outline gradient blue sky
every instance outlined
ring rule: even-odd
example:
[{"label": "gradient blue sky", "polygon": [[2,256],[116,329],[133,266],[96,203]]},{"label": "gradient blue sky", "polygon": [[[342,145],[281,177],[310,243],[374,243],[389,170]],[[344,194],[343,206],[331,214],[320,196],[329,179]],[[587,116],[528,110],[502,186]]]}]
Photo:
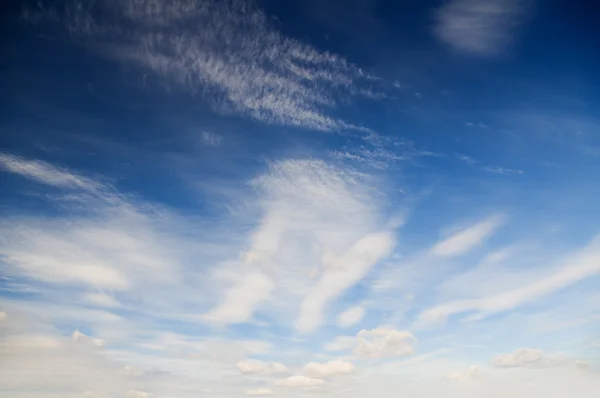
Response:
[{"label": "gradient blue sky", "polygon": [[16,1],[2,17],[3,71],[0,122],[0,397],[182,397],[296,396],[379,397],[596,397],[600,387],[600,158],[600,51],[594,8],[581,2],[518,0],[381,1],[376,0],[278,1],[212,0]]}]

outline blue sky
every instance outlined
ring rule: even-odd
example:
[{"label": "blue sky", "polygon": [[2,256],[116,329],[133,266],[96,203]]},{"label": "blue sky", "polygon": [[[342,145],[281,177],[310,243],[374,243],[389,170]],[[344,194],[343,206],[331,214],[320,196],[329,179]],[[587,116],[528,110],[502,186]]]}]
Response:
[{"label": "blue sky", "polygon": [[387,1],[103,0],[70,0],[15,3],[2,18],[3,86],[0,138],[0,343],[2,349],[0,397],[163,397],[316,396],[501,397],[512,396],[591,397],[600,389],[600,151],[600,124],[595,107],[600,97],[600,71],[593,7],[562,1],[506,0]]}]

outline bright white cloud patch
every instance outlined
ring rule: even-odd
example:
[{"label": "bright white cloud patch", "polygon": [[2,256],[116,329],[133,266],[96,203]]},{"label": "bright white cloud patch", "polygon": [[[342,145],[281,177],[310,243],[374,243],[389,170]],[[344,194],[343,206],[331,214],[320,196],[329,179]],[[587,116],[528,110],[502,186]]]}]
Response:
[{"label": "bright white cloud patch", "polygon": [[349,309],[338,315],[337,320],[338,326],[345,328],[352,326],[359,322],[363,317],[366,311],[362,307],[353,307]]},{"label": "bright white cloud patch", "polygon": [[500,226],[502,219],[497,216],[493,216],[487,219],[458,232],[438,243],[431,249],[431,253],[437,256],[452,257],[464,254],[479,244],[496,230]]},{"label": "bright white cloud patch", "polygon": [[492,364],[499,368],[507,368],[530,367],[537,368],[564,365],[569,362],[565,357],[557,356],[550,356],[546,354],[541,350],[528,348],[520,348],[509,354],[500,355],[493,359]]},{"label": "bright white cloud patch", "polygon": [[290,387],[312,387],[321,386],[327,383],[321,379],[312,378],[301,375],[295,375],[287,378],[275,381],[275,384],[279,386]]},{"label": "bright white cloud patch", "polygon": [[327,378],[341,375],[345,375],[353,373],[356,371],[356,367],[351,362],[340,360],[335,360],[324,363],[311,362],[306,365],[303,369],[303,374],[309,377],[318,378]]},{"label": "bright white cloud patch", "polygon": [[337,337],[334,341],[327,344],[324,348],[329,351],[340,351],[351,350],[356,357],[361,359],[412,355],[415,351],[414,346],[417,340],[411,333],[394,329],[389,327],[380,327],[375,329],[365,330],[361,330],[355,337],[345,336]]}]

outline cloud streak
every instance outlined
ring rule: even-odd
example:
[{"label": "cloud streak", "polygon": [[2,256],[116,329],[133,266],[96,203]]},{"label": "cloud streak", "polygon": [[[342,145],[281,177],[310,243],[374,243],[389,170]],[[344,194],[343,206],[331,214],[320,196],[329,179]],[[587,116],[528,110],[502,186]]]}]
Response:
[{"label": "cloud streak", "polygon": [[37,10],[28,10],[27,19],[59,19],[74,38],[102,41],[102,53],[114,59],[139,65],[170,89],[180,89],[192,94],[202,94],[217,112],[241,115],[264,123],[300,127],[324,131],[336,131],[358,128],[339,119],[325,115],[326,110],[335,107],[343,99],[362,93],[361,84],[374,80],[370,75],[341,57],[285,36],[274,28],[266,15],[251,3],[243,0],[180,0],[172,2],[145,0],[114,2],[104,0],[94,2],[80,1],[70,2],[61,10],[47,6]]},{"label": "cloud streak", "polygon": [[434,31],[439,39],[457,51],[478,56],[494,56],[500,54],[512,44],[516,28],[521,24],[528,7],[528,0],[451,0],[436,12],[436,25]]}]

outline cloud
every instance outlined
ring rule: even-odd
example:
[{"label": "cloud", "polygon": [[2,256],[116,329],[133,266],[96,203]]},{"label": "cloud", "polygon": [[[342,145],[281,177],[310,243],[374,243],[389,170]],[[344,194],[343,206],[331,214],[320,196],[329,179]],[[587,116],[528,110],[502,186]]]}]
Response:
[{"label": "cloud", "polygon": [[253,396],[269,396],[274,395],[274,393],[271,389],[265,388],[258,388],[260,389],[256,389],[248,390],[246,391],[246,395]]},{"label": "cloud", "polygon": [[213,132],[205,131],[203,131],[201,137],[203,145],[209,146],[211,147],[215,147],[220,145],[223,138],[222,136]]},{"label": "cloud", "polygon": [[394,245],[394,239],[390,232],[386,231],[367,235],[353,245],[346,254],[336,258],[327,258],[331,269],[327,269],[313,290],[301,305],[301,312],[295,326],[302,333],[312,332],[321,325],[324,309],[328,302],[335,298],[347,288],[352,286],[363,278],[373,265],[391,253]]},{"label": "cloud", "polygon": [[105,293],[89,293],[85,295],[84,300],[89,303],[97,307],[114,308],[120,307],[122,305],[114,297]]},{"label": "cloud", "polygon": [[474,299],[457,300],[446,303],[427,310],[421,313],[418,318],[418,324],[429,324],[445,320],[449,316],[456,314],[468,312],[476,312],[467,319],[476,320],[489,315],[506,311],[553,293],[585,279],[600,273],[600,238],[595,238],[587,247],[564,258],[561,262],[560,267],[551,274],[541,278],[529,284],[486,297]]},{"label": "cloud", "polygon": [[460,52],[481,56],[492,56],[500,54],[512,44],[516,28],[521,24],[528,8],[529,1],[525,0],[451,0],[437,11],[435,33],[440,40]]},{"label": "cloud", "polygon": [[493,366],[500,368],[509,368],[528,367],[539,368],[559,366],[568,363],[567,359],[565,357],[555,356],[550,356],[546,354],[541,350],[528,348],[520,348],[511,353],[497,356],[492,361]]},{"label": "cloud", "polygon": [[290,370],[284,365],[280,363],[275,362],[269,363],[257,360],[244,360],[236,363],[236,366],[241,373],[247,374],[266,373],[264,374],[286,373],[290,373]]},{"label": "cloud", "polygon": [[416,338],[411,333],[404,331],[400,331],[390,328],[383,327],[370,330],[362,330],[357,334],[358,343],[354,350],[354,354],[360,358],[375,358],[395,356],[405,356],[414,354],[414,350],[412,345],[416,342]]},{"label": "cloud", "polygon": [[505,175],[524,174],[523,170],[518,169],[514,169],[497,166],[495,167],[485,167],[484,170],[494,174]]},{"label": "cloud", "polygon": [[78,330],[75,330],[72,336],[73,341],[75,341],[79,342],[83,344],[87,344],[94,347],[102,347],[105,345],[105,341],[101,339],[93,338],[82,333]]},{"label": "cloud", "polygon": [[343,328],[347,328],[354,325],[359,322],[364,317],[365,311],[363,307],[356,306],[349,309],[339,314],[337,318],[337,322],[338,326]]},{"label": "cloud", "polygon": [[464,254],[479,244],[493,233],[502,223],[502,218],[497,216],[492,216],[484,220],[463,230],[458,232],[446,239],[436,244],[430,251],[433,255],[445,257],[454,257]]},{"label": "cloud", "polygon": [[247,275],[234,286],[229,289],[222,303],[201,318],[206,321],[217,324],[223,325],[235,323],[244,323],[251,319],[254,310],[257,305],[269,297],[271,291],[274,285],[269,277],[261,273],[255,272]]},{"label": "cloud", "polygon": [[472,365],[466,369],[459,371],[453,371],[446,374],[445,377],[448,379],[463,383],[468,383],[479,380],[483,377],[483,373],[480,367],[476,365]]},{"label": "cloud", "polygon": [[107,187],[90,179],[64,169],[59,168],[45,162],[38,160],[31,160],[5,153],[0,153],[0,168],[12,173],[20,175],[24,177],[44,184],[61,188],[80,189],[91,192],[106,188]]},{"label": "cloud", "polygon": [[306,365],[303,369],[302,373],[308,377],[317,378],[328,378],[341,375],[345,375],[353,373],[356,371],[356,367],[350,362],[341,360],[335,360],[324,363],[311,362]]},{"label": "cloud", "polygon": [[339,351],[350,350],[355,347],[356,343],[356,337],[350,336],[338,336],[332,342],[325,344],[325,351]]},{"label": "cloud", "polygon": [[441,156],[435,153],[417,148],[414,142],[389,136],[384,136],[368,130],[368,134],[364,136],[361,144],[343,148],[332,153],[333,157],[337,159],[351,161],[370,166],[376,169],[387,169],[398,163],[413,162],[422,157]]},{"label": "cloud", "polygon": [[292,387],[312,387],[321,386],[326,383],[323,379],[312,378],[301,375],[294,375],[287,378],[274,381],[277,386]]},{"label": "cloud", "polygon": [[[371,76],[341,57],[285,36],[273,27],[268,17],[251,2],[242,0],[213,0],[181,1],[168,5],[151,0],[122,1],[116,5],[108,0],[94,2],[72,1],[62,8],[45,7],[37,13],[39,19],[56,15],[72,37],[79,39],[97,39],[104,43],[99,52],[113,59],[138,65],[155,77],[169,89],[180,89],[193,94],[201,94],[218,112],[239,114],[261,122],[329,131],[356,128],[350,124],[326,115],[324,110],[335,106],[348,97],[370,92],[361,88],[361,84],[374,81]],[[27,15],[37,14],[34,6]]]},{"label": "cloud", "polygon": [[369,330],[363,329],[354,337],[346,336],[337,337],[333,342],[326,345],[325,349],[329,351],[336,351],[353,350],[353,354],[358,358],[362,359],[412,355],[415,352],[413,346],[417,340],[412,334],[406,331],[401,331],[388,327],[381,327]]},{"label": "cloud", "polygon": [[361,280],[372,266],[389,253],[394,242],[391,232],[383,230],[379,218],[381,210],[380,201],[373,193],[372,186],[365,176],[351,171],[343,170],[319,160],[288,160],[272,163],[266,173],[253,180],[263,214],[256,228],[250,232],[247,248],[243,261],[219,270],[219,275],[226,275],[230,284],[218,305],[206,315],[205,319],[224,324],[248,321],[257,308],[274,313],[281,318],[291,316],[290,309],[300,305],[300,313],[296,321],[296,327],[304,332],[313,331],[321,325],[326,305],[345,290]]}]

